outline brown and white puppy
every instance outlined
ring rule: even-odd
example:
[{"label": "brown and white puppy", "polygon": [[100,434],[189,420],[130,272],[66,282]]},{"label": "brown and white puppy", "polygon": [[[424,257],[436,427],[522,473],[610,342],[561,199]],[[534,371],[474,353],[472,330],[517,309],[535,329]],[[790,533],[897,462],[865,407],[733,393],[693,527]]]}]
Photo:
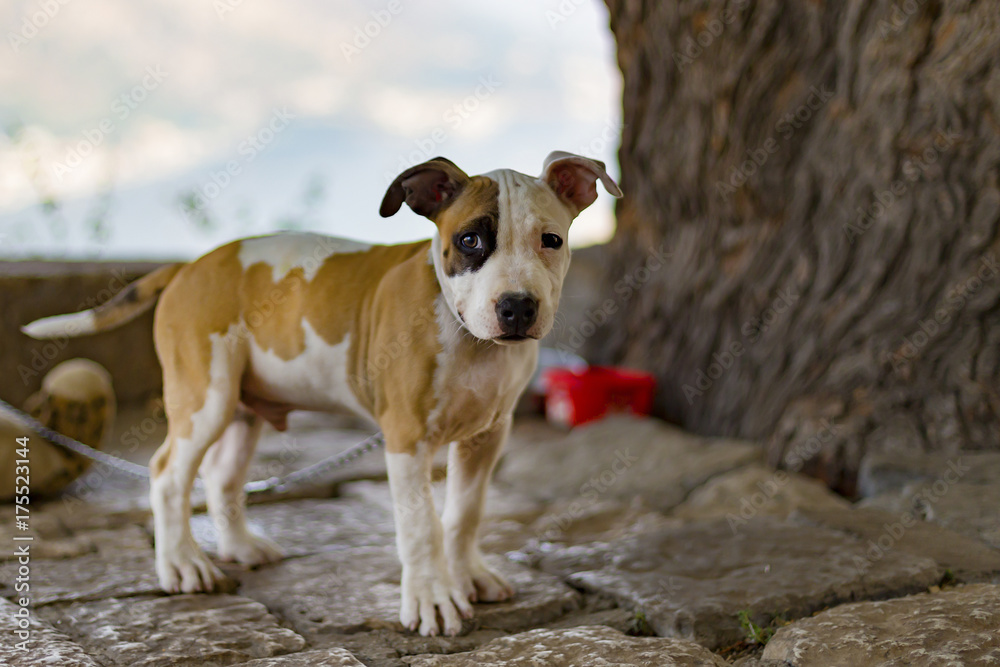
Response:
[{"label": "brown and white puppy", "polygon": [[[199,467],[206,486],[208,505],[219,531],[219,556],[249,565],[280,559],[278,547],[246,530],[242,485],[264,418],[282,430],[289,410],[348,411],[374,419],[384,432],[402,575],[400,620],[425,635],[460,632],[462,617],[472,615],[471,601],[505,600],[514,593],[509,584],[483,562],[477,538],[486,485],[509,430],[512,410],[535,369],[539,339],[550,331],[570,258],[566,237],[572,220],[596,199],[598,179],[613,196],[622,196],[601,162],[557,151],[547,157],[540,178],[504,169],[472,177],[442,157],[405,170],[390,186],[379,209],[383,218],[395,214],[403,203],[438,226],[433,240],[394,246],[372,246],[311,234],[287,233],[232,242],[189,264],[166,267],[137,282],[101,309],[40,320],[24,328],[36,338],[87,333],[116,326],[146,309],[160,296],[155,319],[156,348],[163,368],[168,437],[152,460],[151,502],[155,517],[157,573],[166,592],[190,592],[215,590],[224,578],[191,537],[189,495]],[[450,443],[446,506],[439,519],[431,498],[431,458],[436,449]]]}]

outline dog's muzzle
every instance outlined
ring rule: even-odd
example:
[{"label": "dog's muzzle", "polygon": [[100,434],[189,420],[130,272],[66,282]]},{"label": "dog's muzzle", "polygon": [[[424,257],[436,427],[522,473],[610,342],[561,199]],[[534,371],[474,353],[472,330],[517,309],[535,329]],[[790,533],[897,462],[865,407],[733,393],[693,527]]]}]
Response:
[{"label": "dog's muzzle", "polygon": [[502,340],[515,341],[523,340],[529,337],[528,332],[537,320],[538,310],[538,301],[528,294],[520,293],[505,293],[499,298],[495,309],[502,334],[498,337]]}]

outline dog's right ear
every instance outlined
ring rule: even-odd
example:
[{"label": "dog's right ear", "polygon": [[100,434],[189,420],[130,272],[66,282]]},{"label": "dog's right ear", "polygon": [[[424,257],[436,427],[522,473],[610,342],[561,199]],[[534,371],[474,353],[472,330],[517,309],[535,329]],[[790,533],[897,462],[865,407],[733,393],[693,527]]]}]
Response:
[{"label": "dog's right ear", "polygon": [[430,161],[411,167],[396,177],[386,192],[380,207],[380,216],[389,217],[398,212],[404,200],[415,213],[432,219],[453,200],[469,180],[469,176],[447,158],[437,157]]}]

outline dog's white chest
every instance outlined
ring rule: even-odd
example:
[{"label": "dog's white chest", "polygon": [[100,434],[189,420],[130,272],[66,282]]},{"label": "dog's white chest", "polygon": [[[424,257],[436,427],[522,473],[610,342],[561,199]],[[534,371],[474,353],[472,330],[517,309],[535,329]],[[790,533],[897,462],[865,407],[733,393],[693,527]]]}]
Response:
[{"label": "dog's white chest", "polygon": [[[434,379],[435,408],[428,420],[428,432],[432,440],[439,444],[467,438],[491,426],[502,416],[509,414],[531,378],[537,363],[537,342],[531,341],[515,347],[482,346],[476,343],[470,345],[464,334],[453,325],[441,325],[440,340],[444,349],[439,356]],[[438,313],[439,321],[447,319],[446,308],[439,303]]]}]

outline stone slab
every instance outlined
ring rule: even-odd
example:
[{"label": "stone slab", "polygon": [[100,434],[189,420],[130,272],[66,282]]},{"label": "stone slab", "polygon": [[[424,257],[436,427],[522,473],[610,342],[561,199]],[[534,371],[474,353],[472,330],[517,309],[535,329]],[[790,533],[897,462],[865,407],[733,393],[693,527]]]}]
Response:
[{"label": "stone slab", "polygon": [[923,667],[944,667],[1000,664],[1000,585],[976,584],[938,592],[882,601],[845,604],[780,628],[767,644],[762,657],[762,665],[778,664],[788,667],[901,667],[919,664]]},{"label": "stone slab", "polygon": [[919,556],[930,558],[949,570],[960,581],[975,581],[991,578],[1000,573],[1000,550],[993,549],[976,539],[957,533],[937,524],[918,520],[912,513],[894,514],[871,508],[859,508],[846,511],[840,510],[800,510],[792,519],[848,532],[860,538],[866,544],[866,556],[871,562],[880,559],[887,551],[898,549]]},{"label": "stone slab", "polygon": [[329,644],[347,649],[368,667],[403,667],[402,656],[426,654],[450,654],[470,651],[507,633],[497,630],[473,630],[455,637],[438,636],[434,637],[424,637],[416,633],[394,630],[386,628],[346,635],[332,636],[322,639],[317,639],[317,645]]},{"label": "stone slab", "polygon": [[55,559],[74,558],[81,555],[92,553],[114,556],[123,553],[144,553],[152,547],[152,537],[138,525],[127,525],[121,528],[107,530],[103,529],[79,530],[65,537],[35,539],[33,547],[33,558],[44,559]]},{"label": "stone slab", "polygon": [[404,662],[412,667],[455,667],[473,665],[480,667],[578,667],[631,667],[639,665],[655,665],[659,667],[724,667],[727,663],[700,645],[685,640],[657,637],[631,637],[611,628],[600,626],[583,626],[569,629],[539,629],[496,639],[471,652],[449,655],[425,655],[403,658]]},{"label": "stone slab", "polygon": [[283,561],[240,574],[240,594],[261,602],[307,638],[329,634],[346,634],[393,622],[398,611],[399,580],[400,570],[393,547],[370,547],[331,551]]},{"label": "stone slab", "polygon": [[[52,626],[33,613],[28,614],[26,631],[30,633],[28,639],[23,639],[13,634],[23,617],[18,614],[20,607],[9,601],[0,599],[0,626],[3,630],[0,634],[0,664],[9,667],[99,667],[98,663],[85,653],[82,647],[63,634],[53,629]],[[23,651],[18,645],[25,642]]]},{"label": "stone slab", "polygon": [[[500,482],[488,486],[480,537],[483,550],[496,553],[544,548],[544,542],[575,543],[617,539],[628,534],[645,531],[664,524],[679,522],[649,508],[647,504],[638,499],[627,502],[616,499],[580,499],[570,498],[541,501]],[[392,512],[391,496],[387,482],[358,482],[341,486],[344,497],[337,500],[354,498],[363,499],[365,507],[380,506],[387,514]],[[442,509],[445,498],[445,485],[442,481],[432,485],[435,508]]]},{"label": "stone slab", "polygon": [[898,490],[914,482],[932,482],[943,477],[951,468],[951,463],[961,462],[962,481],[969,483],[1000,483],[1000,453],[990,452],[962,451],[952,454],[902,451],[897,452],[870,452],[863,457],[858,471],[858,493],[863,497],[871,497]]},{"label": "stone slab", "polygon": [[[338,498],[328,499],[306,499],[251,506],[247,509],[248,524],[252,532],[265,536],[278,544],[287,556],[302,556],[332,549],[366,546],[381,546],[394,544],[394,529],[391,511],[357,497]],[[203,514],[192,517],[192,531],[197,541],[210,552],[215,553],[217,546],[215,528],[209,516]]]},{"label": "stone slab", "polygon": [[[91,553],[69,560],[32,560],[31,568],[32,601],[36,607],[57,602],[92,600],[115,597],[128,597],[143,594],[154,594],[160,592],[152,549],[147,547],[143,550],[137,549],[116,554],[102,553]],[[11,597],[14,592],[11,586],[17,567],[15,561],[0,565],[0,597]]]},{"label": "stone slab", "polygon": [[364,663],[357,659],[351,652],[341,648],[330,648],[322,650],[302,652],[278,657],[253,660],[242,664],[241,667],[364,667]]},{"label": "stone slab", "polygon": [[[290,560],[240,575],[240,593],[263,603],[310,641],[319,641],[324,637],[347,634],[373,629],[403,630],[398,621],[400,568],[394,547],[372,547],[332,551]],[[488,556],[488,561],[505,575],[519,592],[511,601],[475,605],[476,616],[471,625],[476,628],[511,631],[544,623],[580,606],[580,595],[557,578],[496,556]]]},{"label": "stone slab", "polygon": [[765,625],[774,617],[797,618],[842,601],[906,594],[924,590],[940,581],[945,569],[932,560],[893,550],[861,571],[857,566],[865,557],[865,543],[849,534],[817,526],[796,525],[760,517],[734,529],[726,521],[698,522],[678,528],[669,528],[608,543],[556,548],[538,561],[543,570],[565,577],[571,585],[613,597],[626,608],[643,611],[658,635],[695,640],[711,648],[737,643],[743,636],[737,616],[741,610],[751,610],[755,622]]},{"label": "stone slab", "polygon": [[498,468],[497,480],[529,495],[544,499],[569,498],[604,500],[611,498],[626,499],[641,496],[657,509],[667,509],[681,503],[689,492],[717,474],[761,460],[760,448],[748,442],[696,436],[656,420],[619,415],[578,427],[567,433],[535,423],[517,426]]},{"label": "stone slab", "polygon": [[862,501],[859,506],[878,509],[896,514],[911,512],[922,518],[946,527],[956,532],[982,541],[996,549],[1000,549],[1000,481],[985,483],[959,481],[950,485],[946,480],[940,479],[933,482],[917,482],[909,484],[899,491],[888,492]]},{"label": "stone slab", "polygon": [[781,470],[776,471],[760,464],[751,465],[718,475],[693,491],[684,502],[671,510],[670,516],[691,520],[723,518],[732,515],[747,519],[756,516],[776,516],[784,518],[798,509],[845,510],[850,508],[850,502],[834,493],[822,482],[797,473]]},{"label": "stone slab", "polygon": [[[0,543],[12,545],[14,536],[32,535],[35,539],[34,556],[40,558],[57,558],[70,557],[84,553],[94,551],[93,545],[84,545],[76,543],[71,532],[59,518],[57,513],[47,508],[45,504],[38,503],[29,506],[28,516],[30,531],[18,530],[15,521],[15,510],[13,505],[4,506],[3,517],[0,521]],[[0,561],[16,558],[12,550],[3,550],[0,554]]]},{"label": "stone slab", "polygon": [[[520,539],[524,546],[516,547],[521,551],[533,549],[544,552],[556,544],[565,545],[586,543],[598,541],[611,542],[638,533],[643,533],[666,526],[680,526],[684,522],[651,509],[639,499],[628,502],[612,499],[589,503],[579,499],[559,499],[546,504],[546,511],[529,524],[522,527]],[[491,536],[484,529],[483,536],[484,543]],[[505,528],[501,524],[498,529]]]},{"label": "stone slab", "polygon": [[226,595],[178,595],[169,597],[114,599],[45,607],[38,612],[58,630],[67,634],[107,664],[141,667],[182,666],[205,667],[243,663],[251,659],[268,657],[302,650],[306,645],[302,637],[279,624],[263,605],[241,597]]}]

